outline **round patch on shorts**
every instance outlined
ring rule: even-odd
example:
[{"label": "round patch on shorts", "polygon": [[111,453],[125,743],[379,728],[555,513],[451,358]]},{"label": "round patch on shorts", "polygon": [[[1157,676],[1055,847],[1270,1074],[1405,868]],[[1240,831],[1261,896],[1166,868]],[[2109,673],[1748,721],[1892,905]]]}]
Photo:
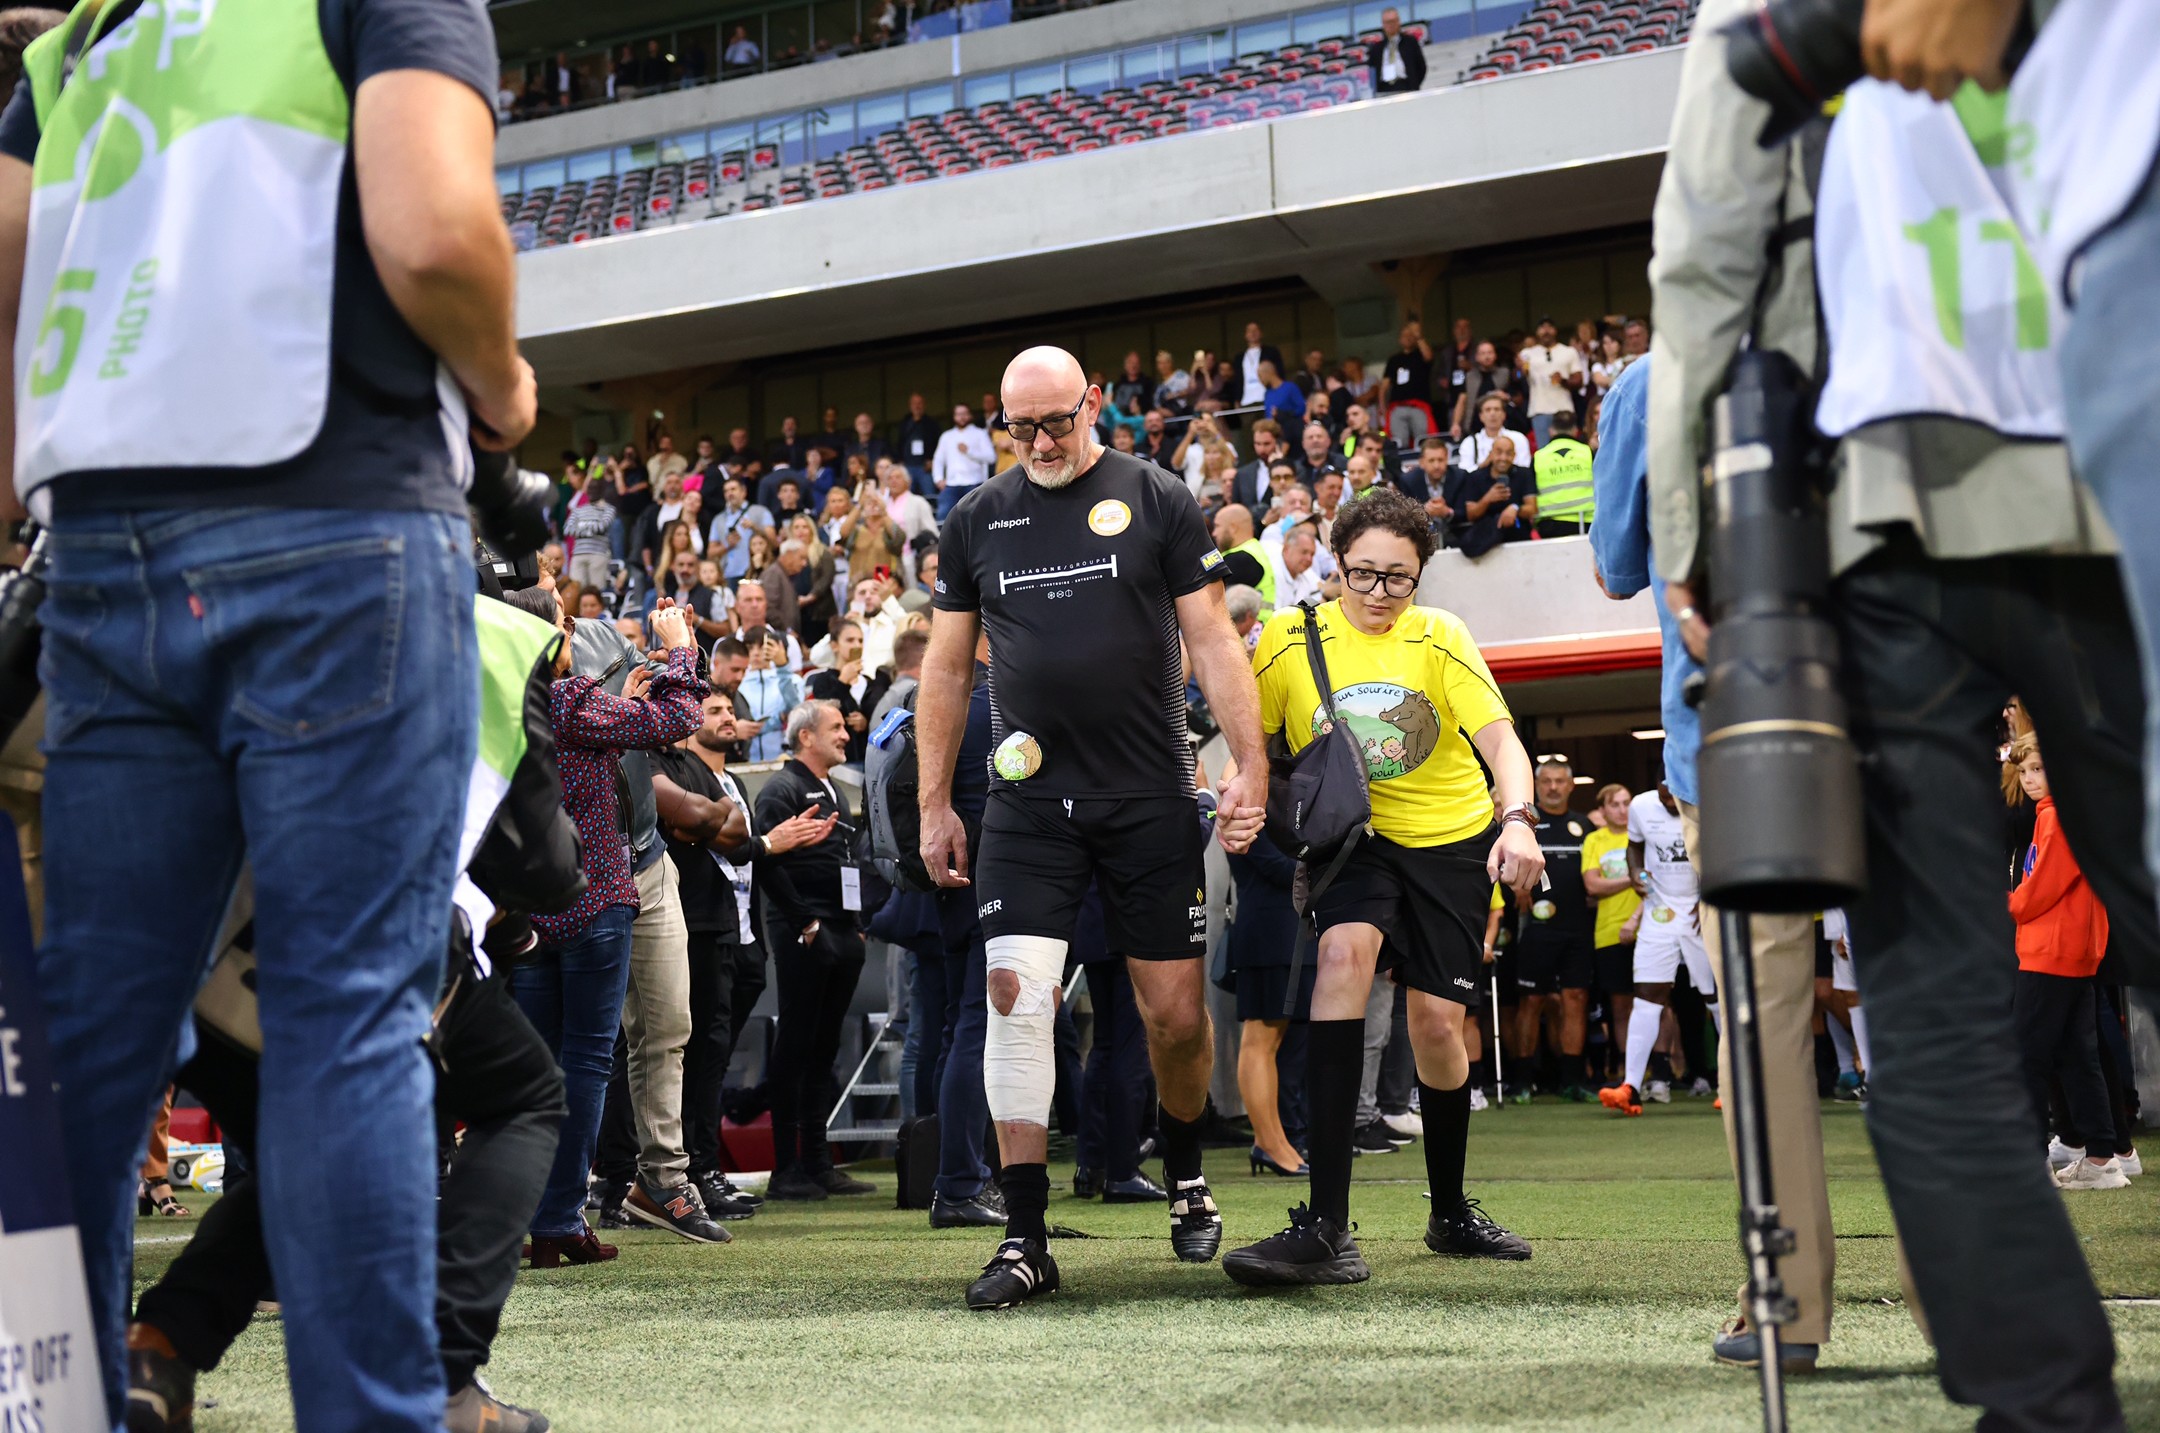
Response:
[{"label": "round patch on shorts", "polygon": [[1532,904],[1531,913],[1536,920],[1542,922],[1552,919],[1557,910],[1556,904],[1550,900],[1540,899]]},{"label": "round patch on shorts", "polygon": [[1033,775],[1040,769],[1042,757],[1040,744],[1026,732],[1015,732],[1006,738],[995,751],[993,763],[997,776],[1010,781],[1021,781]]},{"label": "round patch on shorts", "polygon": [[1676,918],[1676,914],[1672,909],[1662,906],[1658,906],[1652,910],[1651,915],[1653,920],[1660,923],[1670,923]]},{"label": "round patch on shorts", "polygon": [[1113,536],[1125,531],[1131,521],[1131,510],[1124,502],[1114,499],[1104,499],[1091,509],[1088,520],[1091,531],[1100,536]]}]

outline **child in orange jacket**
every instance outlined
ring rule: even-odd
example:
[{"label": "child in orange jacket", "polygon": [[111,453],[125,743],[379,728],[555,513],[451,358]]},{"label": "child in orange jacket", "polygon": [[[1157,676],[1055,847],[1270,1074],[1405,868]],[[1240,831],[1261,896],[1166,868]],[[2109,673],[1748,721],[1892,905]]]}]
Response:
[{"label": "child in orange jacket", "polygon": [[2013,744],[2012,755],[2023,790],[2036,806],[2034,836],[2023,861],[2023,879],[2007,898],[2016,927],[2017,978],[2013,1013],[2044,1146],[2048,1079],[2059,1077],[2072,1119],[2087,1133],[2086,1155],[2063,1170],[2057,1182],[2067,1189],[2118,1189],[2130,1183],[2117,1158],[2116,1130],[2099,1063],[2095,977],[2106,948],[2108,916],[2078,866],[2063,835],[2035,737],[2025,733]]}]

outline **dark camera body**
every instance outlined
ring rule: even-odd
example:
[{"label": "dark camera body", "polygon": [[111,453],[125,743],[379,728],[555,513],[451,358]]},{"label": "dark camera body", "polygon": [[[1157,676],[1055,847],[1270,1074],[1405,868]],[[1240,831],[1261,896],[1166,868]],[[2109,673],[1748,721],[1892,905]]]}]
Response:
[{"label": "dark camera body", "polygon": [[1752,912],[1813,912],[1844,904],[1864,891],[1866,874],[1858,758],[1847,731],[1836,634],[1823,614],[1829,589],[1828,541],[1808,387],[1793,361],[1781,354],[1752,349],[1737,359],[1730,385],[1715,405],[1714,519],[1710,561],[1713,623],[1702,704],[1702,744],[1698,765],[1703,895],[1720,906]]},{"label": "dark camera body", "polygon": [[1766,0],[1753,11],[1726,26],[1728,72],[1737,85],[1772,108],[1758,141],[1767,149],[1785,141],[1821,112],[1823,105],[1866,74],[1859,43],[1865,0]]}]

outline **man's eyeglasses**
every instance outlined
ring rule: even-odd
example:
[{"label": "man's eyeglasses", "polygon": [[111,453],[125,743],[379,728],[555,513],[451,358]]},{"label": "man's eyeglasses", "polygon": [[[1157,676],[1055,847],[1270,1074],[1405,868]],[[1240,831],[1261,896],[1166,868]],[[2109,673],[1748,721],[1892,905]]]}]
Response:
[{"label": "man's eyeglasses", "polygon": [[1417,588],[1419,576],[1413,573],[1386,573],[1367,567],[1352,566],[1345,570],[1345,581],[1356,592],[1369,594],[1382,589],[1388,597],[1400,599],[1411,596]]},{"label": "man's eyeglasses", "polygon": [[1061,440],[1071,434],[1086,400],[1084,393],[1082,399],[1064,414],[1035,419],[1014,419],[1001,414],[996,423],[1020,446],[1032,445],[1038,431],[1046,433],[1054,440]]}]

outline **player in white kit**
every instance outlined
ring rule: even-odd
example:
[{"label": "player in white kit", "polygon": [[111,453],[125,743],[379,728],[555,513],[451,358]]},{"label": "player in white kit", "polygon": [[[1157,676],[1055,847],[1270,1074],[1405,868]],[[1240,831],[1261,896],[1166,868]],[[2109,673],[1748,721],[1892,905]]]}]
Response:
[{"label": "player in white kit", "polygon": [[1628,807],[1628,866],[1643,894],[1644,906],[1634,956],[1635,1001],[1628,1020],[1624,1082],[1600,1091],[1600,1103],[1619,1113],[1636,1117],[1643,1112],[1640,1093],[1672,987],[1682,963],[1723,1029],[1712,966],[1704,940],[1697,877],[1689,859],[1679,804],[1663,784],[1635,796]]}]

